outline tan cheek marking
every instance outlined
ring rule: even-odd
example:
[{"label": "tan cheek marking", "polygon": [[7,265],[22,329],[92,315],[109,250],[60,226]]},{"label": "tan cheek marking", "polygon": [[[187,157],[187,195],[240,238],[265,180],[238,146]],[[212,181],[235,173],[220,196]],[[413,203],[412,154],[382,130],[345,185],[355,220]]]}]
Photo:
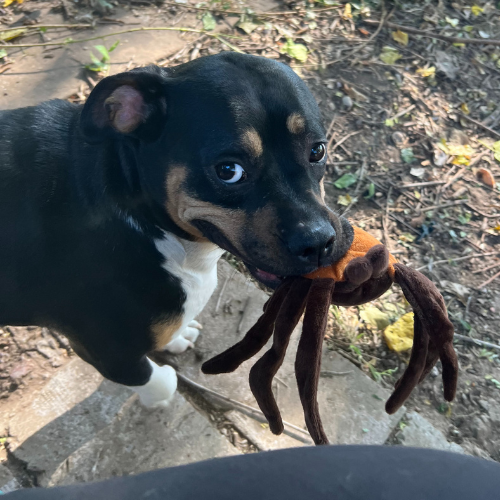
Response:
[{"label": "tan cheek marking", "polygon": [[[249,227],[251,234],[255,235],[256,239],[262,243],[268,248],[274,252],[279,252],[279,243],[276,235],[277,231],[277,216],[274,207],[270,206],[266,206],[256,211],[249,223]],[[273,260],[274,255],[270,254],[268,259]]]},{"label": "tan cheek marking", "polygon": [[171,340],[175,332],[178,331],[182,323],[182,317],[178,317],[174,319],[169,321],[156,323],[151,326],[151,330],[153,334],[154,348],[156,349],[160,349],[167,345]]},{"label": "tan cheek marking", "polygon": [[319,184],[320,190],[321,199],[324,201],[325,199],[325,193],[324,182],[324,178],[322,178]]},{"label": "tan cheek marking", "polygon": [[296,113],[292,113],[292,114],[288,116],[286,124],[288,129],[291,134],[295,135],[304,132],[305,128],[305,120],[300,114]]},{"label": "tan cheek marking", "polygon": [[261,137],[255,129],[251,128],[245,131],[242,136],[242,145],[252,157],[256,158],[262,155],[263,151],[263,147]]},{"label": "tan cheek marking", "polygon": [[242,252],[241,245],[241,232],[245,226],[245,213],[240,210],[232,210],[209,203],[189,196],[182,188],[182,184],[186,176],[186,168],[181,166],[173,168],[167,178],[167,211],[176,224],[190,234],[198,238],[206,240],[197,228],[191,224],[191,220],[201,220],[209,222],[220,230],[236,249]]}]

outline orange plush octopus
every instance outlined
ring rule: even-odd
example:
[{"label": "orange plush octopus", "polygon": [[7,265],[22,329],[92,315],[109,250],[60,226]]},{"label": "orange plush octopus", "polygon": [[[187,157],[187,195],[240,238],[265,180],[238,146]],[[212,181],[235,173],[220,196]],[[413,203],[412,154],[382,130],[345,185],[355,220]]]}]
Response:
[{"label": "orange plush octopus", "polygon": [[416,385],[424,379],[439,359],[441,360],[445,399],[452,402],[456,391],[458,372],[458,361],[453,345],[453,326],[449,320],[443,298],[433,283],[421,273],[399,263],[379,241],[361,229],[354,227],[354,240],[347,253],[330,267],[321,268],[306,276],[286,278],[276,290],[264,307],[264,313],[240,342],[203,364],[202,371],[207,374],[231,373],[242,363],[249,359],[261,350],[274,333],[272,347],[255,363],[250,372],[250,387],[274,434],[281,434],[284,429],[280,413],[272,391],[272,380],[283,362],[290,336],[304,313],[303,328],[296,355],[295,369],[298,388],[308,430],[316,444],[328,444],[319,413],[317,395],[322,346],[330,305],[360,305],[375,299],[384,293],[394,282],[400,285],[406,298],[414,310],[414,342],[408,367],[396,384],[394,392],[386,403],[386,411],[391,415],[401,407]]}]

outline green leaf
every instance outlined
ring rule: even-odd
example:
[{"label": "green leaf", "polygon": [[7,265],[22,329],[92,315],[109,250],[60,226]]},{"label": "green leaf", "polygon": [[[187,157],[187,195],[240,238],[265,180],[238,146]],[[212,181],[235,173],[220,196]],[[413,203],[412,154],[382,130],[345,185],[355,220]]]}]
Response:
[{"label": "green leaf", "polygon": [[238,28],[242,29],[245,33],[249,34],[253,32],[257,27],[258,25],[252,22],[246,21],[244,22],[239,22],[237,25]]},{"label": "green leaf", "polygon": [[41,27],[39,28],[41,33],[45,33],[47,30],[47,28],[45,27]]},{"label": "green leaf", "polygon": [[402,56],[397,50],[393,48],[388,46],[384,46],[381,53],[378,57],[385,63],[391,65],[396,64],[394,63],[402,57]]},{"label": "green leaf", "polygon": [[7,56],[7,53],[5,49],[0,49],[0,58],[3,58]]},{"label": "green leaf", "polygon": [[374,183],[370,183],[370,184],[368,188],[368,194],[365,196],[363,197],[366,199],[370,199],[374,196],[375,192],[375,187]]},{"label": "green leaf", "polygon": [[401,151],[401,156],[404,162],[408,164],[411,164],[415,159],[412,148],[411,147],[409,148],[403,148]]},{"label": "green leaf", "polygon": [[114,51],[119,44],[120,42],[118,39],[108,50],[108,52],[110,52]]},{"label": "green leaf", "polygon": [[110,58],[109,53],[105,46],[101,45],[96,45],[95,48],[101,53],[102,57],[101,62],[105,63],[110,61]]},{"label": "green leaf", "polygon": [[357,182],[357,176],[351,173],[345,173],[347,174],[343,174],[338,180],[334,182],[334,186],[338,189],[343,189],[348,187]]},{"label": "green leaf", "polygon": [[302,44],[297,44],[291,39],[287,39],[286,44],[282,47],[281,52],[286,54],[300,62],[304,62],[307,61],[308,53],[307,47]]},{"label": "green leaf", "polygon": [[390,319],[388,314],[382,311],[374,306],[369,306],[360,312],[360,317],[367,323],[376,328],[380,330],[384,330],[390,323]]},{"label": "green leaf", "polygon": [[216,21],[214,17],[210,12],[206,12],[202,17],[203,26],[205,30],[210,31],[210,30],[214,30],[216,26]]},{"label": "green leaf", "polygon": [[493,144],[494,154],[495,159],[500,162],[500,141],[498,141]]}]

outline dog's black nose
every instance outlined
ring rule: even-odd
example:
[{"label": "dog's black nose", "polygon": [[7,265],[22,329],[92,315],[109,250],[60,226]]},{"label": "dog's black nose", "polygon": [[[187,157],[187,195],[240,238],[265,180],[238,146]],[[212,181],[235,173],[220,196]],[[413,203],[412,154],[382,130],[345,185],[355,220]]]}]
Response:
[{"label": "dog's black nose", "polygon": [[293,233],[288,240],[287,245],[290,253],[299,258],[304,263],[311,264],[315,264],[320,267],[330,264],[329,259],[333,252],[336,233],[333,227],[327,223],[311,227],[304,225],[300,225]]}]

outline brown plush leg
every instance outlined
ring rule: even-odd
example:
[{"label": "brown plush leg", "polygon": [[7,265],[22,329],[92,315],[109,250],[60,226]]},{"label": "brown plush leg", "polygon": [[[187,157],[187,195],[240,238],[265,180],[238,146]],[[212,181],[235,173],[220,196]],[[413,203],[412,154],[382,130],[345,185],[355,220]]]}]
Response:
[{"label": "brown plush leg", "polygon": [[282,433],[284,429],[280,413],[272,391],[272,380],[283,362],[290,337],[303,314],[308,292],[312,281],[304,278],[296,278],[280,309],[275,325],[273,345],[251,369],[249,379],[252,392],[259,406],[269,423],[271,431],[277,435]]},{"label": "brown plush leg", "polygon": [[[395,280],[401,287],[405,296],[414,309],[415,317],[414,351],[416,345],[418,352],[414,358],[413,350],[408,369],[412,373],[417,372],[421,364],[423,345],[430,345],[429,353],[425,353],[426,363],[419,376],[419,381],[422,380],[422,375],[428,373],[435,364],[437,352],[442,363],[443,373],[444,396],[447,401],[453,401],[456,391],[458,372],[458,361],[453,345],[453,326],[448,318],[443,298],[433,283],[422,274],[401,264],[395,264]],[[403,403],[402,395],[408,393],[409,385],[414,382],[414,377],[405,378],[406,371],[395,392],[400,394],[399,398],[392,396],[388,402],[386,408],[389,413],[396,411]]]},{"label": "brown plush leg", "polygon": [[303,324],[303,329],[297,351],[295,366],[296,377],[301,401],[304,411],[306,425],[313,440],[316,445],[328,444],[329,442],[322,425],[317,399],[317,395],[321,361],[322,346],[327,323],[331,294],[335,285],[333,279],[314,279],[308,296]]},{"label": "brown plush leg", "polygon": [[292,285],[293,279],[290,279],[283,282],[266,303],[265,311],[254,326],[250,329],[242,340],[225,351],[204,363],[201,368],[202,372],[206,374],[212,374],[229,373],[235,370],[245,361],[249,359],[261,350],[271,337],[274,329],[274,325],[282,304],[286,297]]},{"label": "brown plush leg", "polygon": [[396,384],[396,388],[390,397],[385,406],[387,413],[392,414],[396,412],[404,403],[418,383],[424,370],[426,362],[429,338],[427,334],[424,330],[421,322],[419,316],[415,315],[414,322],[414,340],[409,364],[403,375]]}]

